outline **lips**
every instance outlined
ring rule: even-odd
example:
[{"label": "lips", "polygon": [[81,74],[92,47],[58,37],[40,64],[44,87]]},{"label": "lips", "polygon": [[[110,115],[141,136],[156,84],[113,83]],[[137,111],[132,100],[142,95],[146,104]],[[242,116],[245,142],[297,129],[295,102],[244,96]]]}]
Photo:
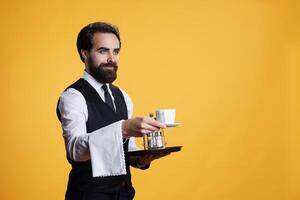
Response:
[{"label": "lips", "polygon": [[116,67],[112,66],[105,66],[101,68],[104,70],[115,71],[116,69]]},{"label": "lips", "polygon": [[115,68],[115,66],[103,66],[103,68]]}]

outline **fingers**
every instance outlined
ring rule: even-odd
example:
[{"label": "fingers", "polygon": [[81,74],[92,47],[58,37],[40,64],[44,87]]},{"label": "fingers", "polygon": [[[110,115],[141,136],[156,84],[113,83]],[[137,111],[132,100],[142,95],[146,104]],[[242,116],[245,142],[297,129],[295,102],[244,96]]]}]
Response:
[{"label": "fingers", "polygon": [[132,118],[124,121],[122,124],[122,129],[123,137],[128,137],[132,136],[136,137],[140,137],[144,135],[152,132],[157,131],[161,128],[166,128],[166,126],[152,118],[148,117],[135,117],[137,118]]},{"label": "fingers", "polygon": [[140,118],[141,120],[140,128],[140,132],[143,134],[147,134],[152,132],[157,131],[161,128],[165,128],[165,125],[159,122],[152,118],[148,117],[144,117]]},{"label": "fingers", "polygon": [[146,123],[148,122],[145,122],[141,123],[141,129],[147,130],[151,132],[159,130],[159,128],[150,124]]},{"label": "fingers", "polygon": [[143,135],[148,134],[152,132],[157,131],[160,129],[156,127],[151,125],[152,124],[148,124],[147,120],[143,119],[145,118],[140,118],[140,122],[137,124],[136,131],[137,134],[141,134]]},{"label": "fingers", "polygon": [[166,128],[166,124],[165,126],[163,123],[161,123],[153,118],[149,117],[143,117],[143,121],[148,124],[154,127],[161,128]]}]

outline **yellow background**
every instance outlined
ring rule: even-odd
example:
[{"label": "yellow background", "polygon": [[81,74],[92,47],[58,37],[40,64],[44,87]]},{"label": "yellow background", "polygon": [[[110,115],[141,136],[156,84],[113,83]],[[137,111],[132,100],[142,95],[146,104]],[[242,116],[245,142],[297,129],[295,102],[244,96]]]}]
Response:
[{"label": "yellow background", "polygon": [[153,163],[151,169],[144,171],[133,170],[133,181],[137,192],[135,199],[151,200],[156,199],[172,200],[178,199],[233,200],[300,200],[300,135],[300,103],[300,67],[300,5],[296,1],[284,0],[160,0],[70,1],[53,0],[49,1],[6,1],[2,0],[0,4],[1,106],[0,178],[0,200],[48,200],[63,199],[70,167],[66,160],[61,128],[55,114],[56,102],[63,89],[82,75],[83,66],[76,51],[76,37],[80,29],[88,23],[96,21],[109,21],[119,26],[123,43],[120,59],[119,77],[116,83],[128,92],[135,104],[135,116],[145,115],[158,108],[177,108],[177,121],[184,123],[180,127],[166,130],[168,146],[183,145],[182,151]]}]

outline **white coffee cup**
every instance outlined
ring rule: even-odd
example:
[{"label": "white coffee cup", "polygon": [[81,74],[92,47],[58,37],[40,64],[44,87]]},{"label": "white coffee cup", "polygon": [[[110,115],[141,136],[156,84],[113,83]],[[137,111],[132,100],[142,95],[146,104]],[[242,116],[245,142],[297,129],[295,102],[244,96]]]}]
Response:
[{"label": "white coffee cup", "polygon": [[174,124],[175,122],[176,113],[176,109],[158,109],[160,110],[156,110],[156,120],[164,124]]}]

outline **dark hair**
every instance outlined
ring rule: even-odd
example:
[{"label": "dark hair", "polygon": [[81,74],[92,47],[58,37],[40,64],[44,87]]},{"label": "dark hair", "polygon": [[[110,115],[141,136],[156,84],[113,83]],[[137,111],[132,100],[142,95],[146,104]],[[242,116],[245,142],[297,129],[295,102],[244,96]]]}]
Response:
[{"label": "dark hair", "polygon": [[81,49],[87,50],[87,51],[91,50],[93,46],[92,41],[94,33],[98,32],[103,33],[112,33],[118,38],[120,47],[121,47],[121,42],[118,28],[112,24],[111,23],[103,22],[96,22],[94,23],[88,24],[88,25],[81,29],[81,30],[78,35],[77,40],[77,50],[79,54],[82,61],[84,62],[84,59],[81,54]]}]

